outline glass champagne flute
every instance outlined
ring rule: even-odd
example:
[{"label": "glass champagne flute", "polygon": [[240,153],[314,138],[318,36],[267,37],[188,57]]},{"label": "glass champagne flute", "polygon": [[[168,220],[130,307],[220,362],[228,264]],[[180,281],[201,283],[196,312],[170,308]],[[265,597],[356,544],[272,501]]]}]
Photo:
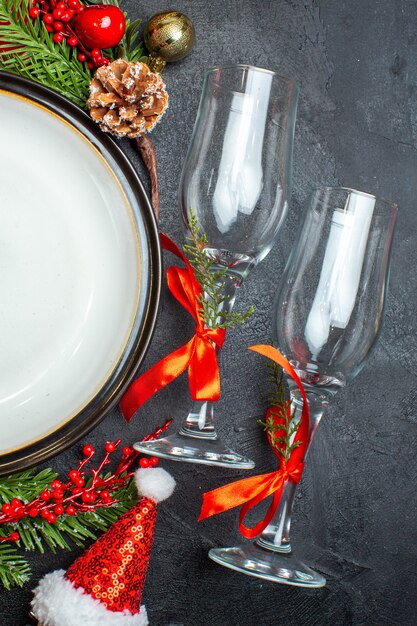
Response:
[{"label": "glass champagne flute", "polygon": [[[378,335],[381,323],[389,272],[389,259],[397,211],[397,206],[381,200],[372,195],[345,188],[324,188],[314,190],[301,232],[288,263],[274,309],[274,331],[277,345],[290,361],[302,381],[308,401],[310,413],[309,445],[332,396],[360,371]],[[290,539],[291,513],[297,484],[290,480],[285,483],[284,491],[273,522],[268,526],[254,544],[210,550],[209,555],[213,560],[234,570],[276,582],[307,587],[322,587],[326,582],[323,576],[307,567],[293,555]],[[299,421],[303,401],[299,390],[291,379],[287,379],[292,403],[293,419]]]},{"label": "glass champagne flute", "polygon": [[[222,323],[222,315],[231,311],[234,303],[236,290],[249,273],[271,250],[287,212],[290,190],[293,144],[298,94],[298,86],[292,81],[268,70],[247,65],[235,65],[226,67],[214,67],[207,72],[193,133],[183,169],[180,187],[180,201],[182,213],[187,225],[191,216],[195,216],[200,230],[207,238],[206,254],[215,261],[213,271],[226,268],[225,291],[227,298],[218,322]],[[219,438],[214,427],[214,403],[195,401],[178,434],[136,446],[143,452],[176,460],[245,469],[255,467],[253,462],[225,446]]]}]

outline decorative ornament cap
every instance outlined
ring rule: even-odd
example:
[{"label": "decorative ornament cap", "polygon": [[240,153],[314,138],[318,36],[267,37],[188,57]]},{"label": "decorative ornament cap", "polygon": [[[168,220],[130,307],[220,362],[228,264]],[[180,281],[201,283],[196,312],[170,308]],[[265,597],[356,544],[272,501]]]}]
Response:
[{"label": "decorative ornament cap", "polygon": [[158,503],[170,497],[174,490],[176,483],[172,476],[162,468],[143,468],[136,471],[135,476],[135,480],[138,491],[141,496],[149,498]]}]

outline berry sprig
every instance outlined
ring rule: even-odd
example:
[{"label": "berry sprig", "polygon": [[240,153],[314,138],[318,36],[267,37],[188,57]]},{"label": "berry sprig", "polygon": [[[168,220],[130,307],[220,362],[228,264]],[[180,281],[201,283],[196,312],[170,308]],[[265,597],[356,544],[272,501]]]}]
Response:
[{"label": "berry sprig", "polygon": [[[103,53],[102,49],[112,47],[119,43],[124,33],[126,25],[124,15],[118,7],[110,5],[86,6],[78,0],[32,0],[32,7],[28,10],[29,17],[33,20],[40,19],[56,44],[61,44],[65,40],[69,46],[78,50],[77,58],[81,62],[86,64],[90,70],[110,63],[110,59]],[[97,12],[106,11],[107,21],[97,16]],[[109,23],[110,25],[102,26]]]},{"label": "berry sprig", "polygon": [[[84,459],[80,460],[76,469],[70,469],[67,475],[67,480],[63,482],[57,479],[53,480],[48,487],[43,489],[40,495],[27,503],[16,497],[2,504],[0,512],[0,526],[12,524],[18,526],[24,517],[41,518],[50,524],[54,524],[60,516],[75,516],[79,513],[93,512],[100,508],[109,507],[119,502],[117,495],[119,490],[124,488],[134,473],[134,467],[140,453],[128,446],[123,447],[120,461],[113,473],[103,475],[104,468],[111,463],[111,458],[121,444],[120,439],[115,442],[108,441],[104,447],[104,455],[97,467],[87,467],[96,453],[95,448],[89,444],[85,445],[82,450]],[[164,424],[142,440],[146,441],[156,439],[161,433],[167,429],[172,420],[167,420]],[[141,467],[155,467],[159,461],[156,457],[142,457],[137,464]],[[0,541],[6,541],[15,542],[19,540],[19,533],[14,531],[6,537],[0,537]]]},{"label": "berry sprig", "polygon": [[10,535],[2,537],[0,537],[0,542],[15,542],[19,541],[19,535],[15,530],[14,532],[10,533]]}]

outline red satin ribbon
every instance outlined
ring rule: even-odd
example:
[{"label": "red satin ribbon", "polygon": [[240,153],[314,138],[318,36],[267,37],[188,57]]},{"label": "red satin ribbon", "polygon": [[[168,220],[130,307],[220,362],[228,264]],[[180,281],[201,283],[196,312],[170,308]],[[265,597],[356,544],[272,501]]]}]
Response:
[{"label": "red satin ribbon", "polygon": [[171,252],[186,264],[186,268],[170,267],[167,272],[167,283],[172,294],[189,313],[194,319],[196,324],[195,335],[184,345],[164,358],[130,385],[127,391],[122,398],[120,404],[122,412],[126,420],[130,420],[133,415],[149,398],[184,372],[188,366],[189,383],[191,395],[194,400],[205,401],[218,401],[220,397],[220,380],[216,352],[216,347],[221,348],[225,338],[225,329],[213,329],[205,327],[203,314],[200,302],[202,292],[201,287],[195,277],[193,268],[174,242],[161,232],[160,237],[163,249]]},{"label": "red satin ribbon", "polygon": [[[304,466],[303,460],[308,446],[309,434],[309,409],[304,389],[298,376],[286,358],[272,346],[264,345],[258,345],[248,348],[271,359],[280,365],[293,379],[300,390],[303,400],[303,405],[300,425],[297,431],[294,441],[302,441],[301,445],[295,448],[294,447],[287,464],[281,456],[280,467],[277,471],[266,474],[254,476],[231,483],[203,494],[203,503],[200,515],[199,521],[216,514],[241,506],[240,515],[240,533],[246,537],[253,538],[260,534],[272,520],[280,501],[285,483],[289,480],[298,483],[301,479]],[[263,519],[252,528],[245,525],[244,520],[250,510],[270,495],[274,497]]]}]

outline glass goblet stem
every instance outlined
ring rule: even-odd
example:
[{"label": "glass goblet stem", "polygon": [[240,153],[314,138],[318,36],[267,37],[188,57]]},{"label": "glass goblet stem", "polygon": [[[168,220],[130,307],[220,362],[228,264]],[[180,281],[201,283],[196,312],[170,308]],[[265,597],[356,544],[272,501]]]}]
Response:
[{"label": "glass goblet stem", "polygon": [[[285,584],[313,588],[323,587],[326,583],[325,578],[300,561],[292,551],[290,538],[291,516],[297,484],[290,480],[285,483],[281,499],[273,520],[252,544],[245,544],[228,548],[212,548],[209,552],[210,558],[219,564],[237,571],[264,579]],[[305,460],[317,427],[328,406],[329,399],[334,393],[333,389],[326,388],[304,384],[310,411],[310,424],[308,445],[304,458]],[[292,420],[298,421],[301,416],[303,402],[299,389],[288,379],[291,400]]]},{"label": "glass goblet stem", "polygon": [[[167,459],[239,469],[252,469],[255,465],[253,461],[232,450],[222,443],[216,432],[214,424],[214,407],[216,403],[211,401],[194,401],[191,409],[184,421],[178,433],[152,441],[135,443],[135,449],[144,453]],[[236,291],[243,278],[227,272],[222,295],[227,297],[220,303],[212,301],[213,306],[210,317],[216,325],[220,325],[226,321],[225,316],[231,312],[235,301]],[[218,362],[220,370],[221,350],[215,347]],[[209,296],[205,294],[207,301]]]},{"label": "glass goblet stem", "polygon": [[[235,302],[238,288],[242,285],[243,279],[248,273],[247,271],[244,275],[228,270],[223,279],[215,284],[216,293],[221,294],[222,301],[217,303],[213,301],[213,297],[206,293],[204,294],[205,300],[212,306],[213,317],[214,317],[216,309],[218,314],[216,321],[216,326],[220,326],[225,324],[227,320],[227,316],[232,312]],[[224,271],[225,267],[217,264],[211,267],[213,272],[220,271]]]},{"label": "glass goblet stem", "polygon": [[[287,554],[291,552],[290,534],[292,509],[296,490],[298,485],[290,480],[285,484],[280,503],[275,514],[274,520],[266,528],[257,540],[258,545],[271,550]],[[309,450],[317,427],[328,407],[329,399],[334,393],[327,388],[313,388],[305,384],[304,386],[308,402],[310,414],[310,419],[309,440],[304,459],[305,460]],[[302,410],[303,402],[299,389],[292,380],[288,380],[290,390],[292,422],[296,422],[300,419]]]},{"label": "glass goblet stem", "polygon": [[[180,431],[181,435],[207,439],[216,439],[217,435],[214,424],[214,407],[216,403],[209,401],[194,401],[190,411],[182,424]],[[222,293],[225,298],[219,308],[219,314],[216,320],[216,325],[221,325],[226,320],[225,316],[231,312],[235,302],[237,289],[241,283],[233,276],[227,274],[223,286]],[[218,364],[220,371],[221,365],[221,350],[215,347]],[[205,294],[206,300],[209,300],[209,295]]]},{"label": "glass goblet stem", "polygon": [[206,401],[202,402],[195,401],[189,413],[185,419],[181,427],[180,432],[181,435],[201,438],[216,439],[217,436],[214,425],[214,403]]}]

